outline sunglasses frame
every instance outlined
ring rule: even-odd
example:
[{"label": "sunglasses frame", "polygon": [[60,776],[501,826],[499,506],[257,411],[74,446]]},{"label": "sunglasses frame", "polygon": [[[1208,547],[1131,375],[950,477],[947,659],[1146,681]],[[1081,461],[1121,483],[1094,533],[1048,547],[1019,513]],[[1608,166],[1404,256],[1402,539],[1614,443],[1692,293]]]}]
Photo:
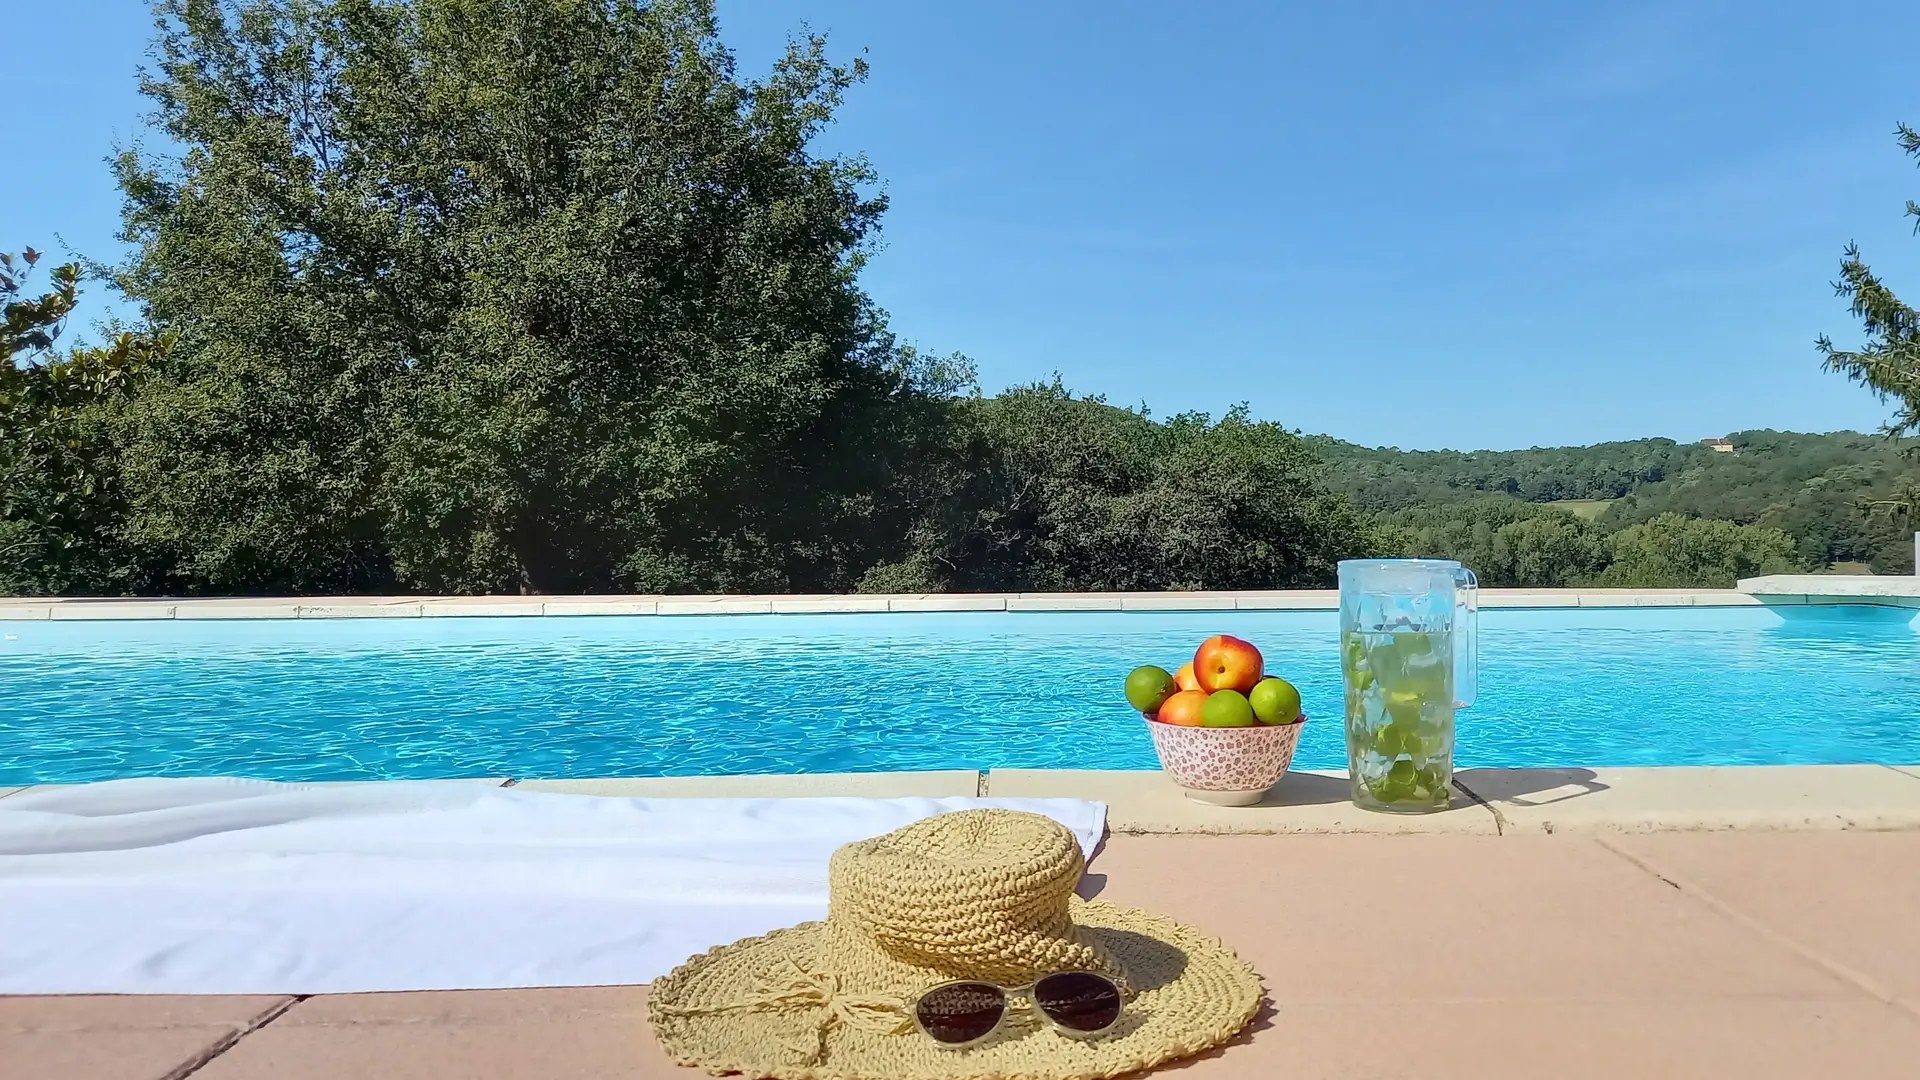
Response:
[{"label": "sunglasses frame", "polygon": [[[1117,981],[1100,972],[1076,969],[1070,969],[1051,973],[1019,986],[1009,987],[984,979],[954,979],[927,988],[914,997],[911,1003],[910,1012],[915,1029],[935,1045],[945,1049],[962,1050],[976,1047],[994,1038],[1005,1026],[1015,998],[1023,998],[1027,1003],[1030,1011],[1038,1014],[1059,1033],[1070,1038],[1085,1040],[1095,1039],[1111,1031],[1118,1024],[1125,1007],[1125,994]],[[960,1042],[947,1041],[935,1037],[927,1028],[920,1017],[920,1004],[927,997],[947,987],[964,986],[989,986],[999,990],[1002,996],[1000,1013],[992,1028],[976,1038]],[[1083,975],[1099,979],[1109,985],[1121,999],[1122,1007],[1116,1011],[1113,1021],[1097,1029],[1085,1030],[1071,1028],[1061,1023],[1032,998],[1033,988],[1040,982],[1057,975]]]}]

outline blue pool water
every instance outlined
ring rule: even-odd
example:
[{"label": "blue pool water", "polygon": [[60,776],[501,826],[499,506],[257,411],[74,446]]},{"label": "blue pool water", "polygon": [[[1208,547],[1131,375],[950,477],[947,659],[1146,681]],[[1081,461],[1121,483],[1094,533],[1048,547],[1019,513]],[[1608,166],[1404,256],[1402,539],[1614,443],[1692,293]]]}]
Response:
[{"label": "blue pool water", "polygon": [[[1156,761],[1142,721],[1120,697],[1124,674],[1141,662],[1174,667],[1209,633],[1234,633],[1263,647],[1270,670],[1299,684],[1309,716],[1296,767],[1344,768],[1335,614],[1327,612],[1239,613],[1030,613],[165,622],[0,622],[0,784],[82,781],[141,775],[242,775],[276,779],[355,779],[481,776],[566,777],[1013,767],[1153,768]],[[1482,613],[1481,701],[1460,715],[1458,761],[1463,766],[1920,762],[1920,620],[1912,610],[1865,607],[1515,610]]]}]

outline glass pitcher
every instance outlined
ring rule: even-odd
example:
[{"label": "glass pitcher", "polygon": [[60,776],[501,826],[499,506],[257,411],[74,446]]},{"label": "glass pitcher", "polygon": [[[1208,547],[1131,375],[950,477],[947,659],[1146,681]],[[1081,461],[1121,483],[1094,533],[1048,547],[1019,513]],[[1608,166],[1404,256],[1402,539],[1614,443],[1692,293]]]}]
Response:
[{"label": "glass pitcher", "polygon": [[1444,809],[1450,804],[1456,709],[1471,705],[1477,692],[1477,578],[1457,561],[1422,559],[1344,560],[1338,566],[1342,660],[1345,688],[1346,739],[1352,800],[1362,809],[1416,813]]}]

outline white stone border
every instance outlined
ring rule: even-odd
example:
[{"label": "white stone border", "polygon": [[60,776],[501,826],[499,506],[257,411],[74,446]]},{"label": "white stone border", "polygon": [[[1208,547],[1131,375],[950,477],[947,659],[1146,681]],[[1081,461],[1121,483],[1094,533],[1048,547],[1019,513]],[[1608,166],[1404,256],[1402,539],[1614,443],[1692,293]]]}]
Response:
[{"label": "white stone border", "polygon": [[[1187,800],[1160,770],[1038,770],[1016,769],[732,776],[463,781],[516,786],[538,791],[600,796],[757,798],[851,796],[878,798],[980,796],[1081,798],[1106,803],[1112,832],[1143,834],[1451,833],[1521,835],[1687,831],[1920,830],[1920,766],[1842,765],[1524,769],[1465,769],[1456,774],[1457,799],[1446,811],[1423,815],[1378,814],[1359,810],[1348,800],[1346,773],[1333,771],[1290,772],[1257,807],[1223,808]],[[0,800],[34,788],[0,788]]]},{"label": "white stone border", "polygon": [[[808,614],[874,612],[985,612],[1152,611],[1165,612],[1335,610],[1339,599],[1335,590],[1279,590],[1229,592],[912,594],[868,595],[656,596],[312,597],[209,599],[0,598],[0,620],[90,620],[371,618],[764,614]],[[1739,590],[1554,590],[1486,589],[1481,591],[1481,606],[1488,609],[1545,608],[1718,607],[1807,602],[1806,596],[1760,598]],[[1875,602],[1863,596],[1833,602]]]}]

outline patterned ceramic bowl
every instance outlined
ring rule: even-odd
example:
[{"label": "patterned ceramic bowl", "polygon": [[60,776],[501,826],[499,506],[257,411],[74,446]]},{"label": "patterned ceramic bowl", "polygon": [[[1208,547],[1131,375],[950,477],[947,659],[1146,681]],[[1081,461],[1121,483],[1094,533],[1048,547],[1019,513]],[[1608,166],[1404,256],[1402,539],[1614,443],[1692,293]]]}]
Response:
[{"label": "patterned ceramic bowl", "polygon": [[1194,800],[1224,806],[1244,806],[1258,803],[1266,791],[1284,776],[1294,755],[1305,720],[1290,725],[1225,728],[1196,727],[1164,724],[1148,718],[1147,724],[1164,771]]}]

